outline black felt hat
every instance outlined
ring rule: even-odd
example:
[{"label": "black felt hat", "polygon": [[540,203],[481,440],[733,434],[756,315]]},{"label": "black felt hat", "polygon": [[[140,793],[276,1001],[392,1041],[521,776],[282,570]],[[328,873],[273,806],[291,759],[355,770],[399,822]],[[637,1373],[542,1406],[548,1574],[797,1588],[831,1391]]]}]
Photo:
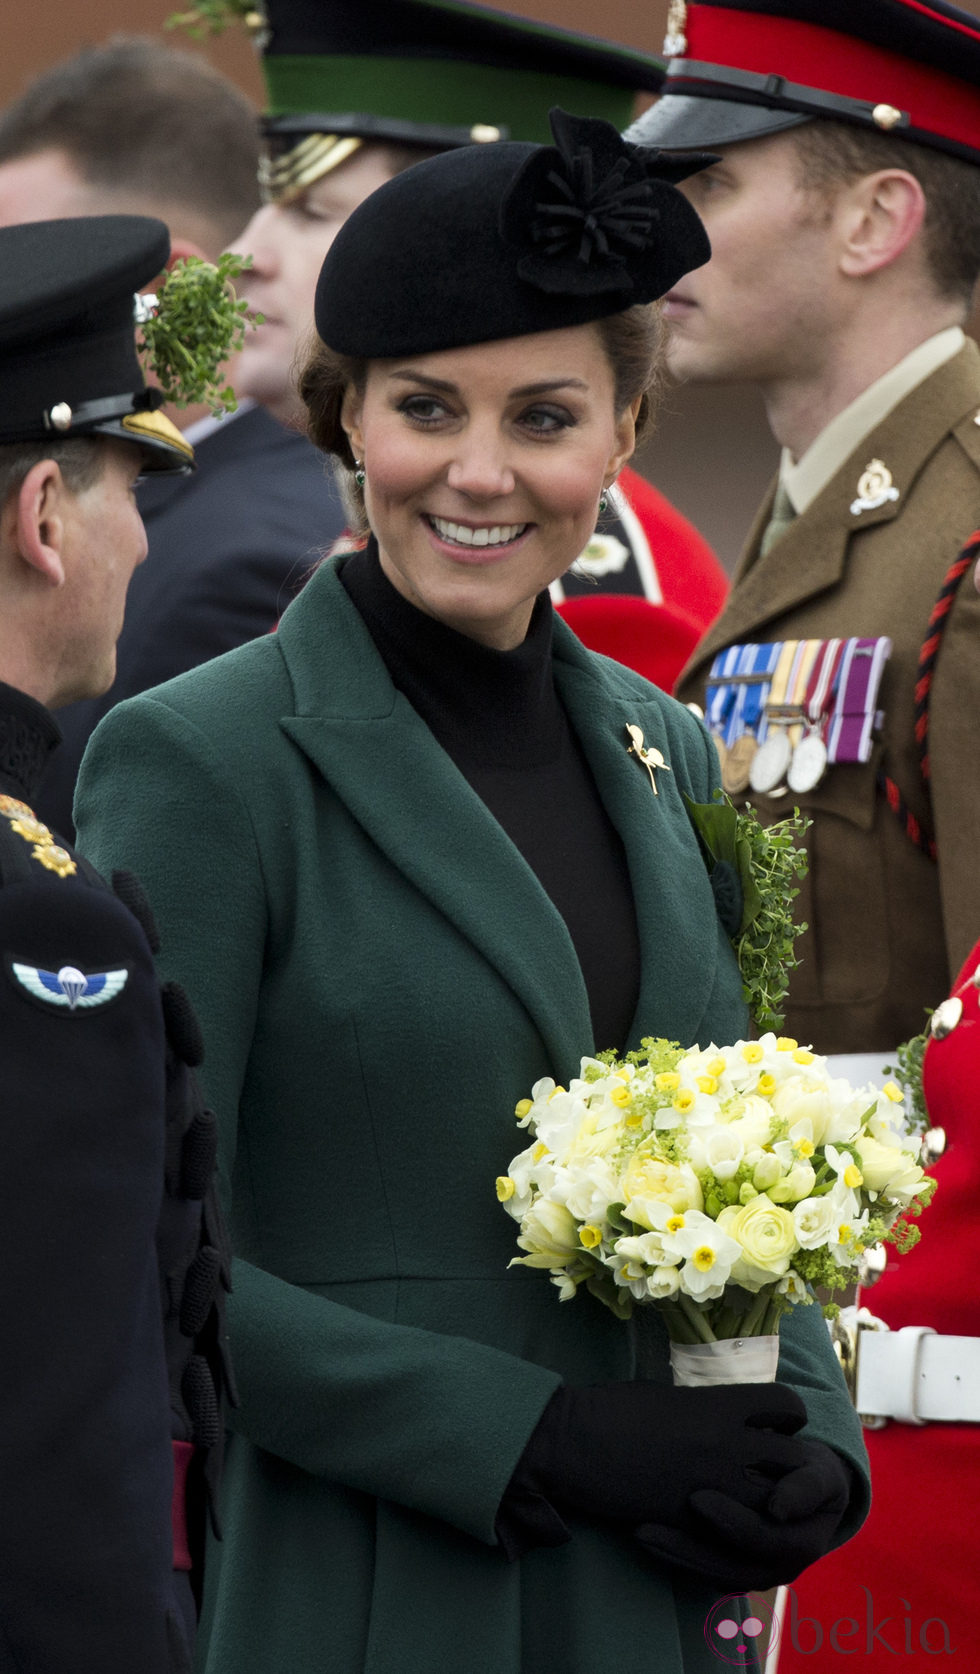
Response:
[{"label": "black felt hat", "polygon": [[669,60],[659,99],[626,133],[636,143],[679,150],[723,145],[775,133],[817,118],[833,119],[890,134],[899,140],[926,145],[980,164],[980,19],[940,0],[690,0],[671,0],[664,51]]},{"label": "black felt hat", "polygon": [[506,140],[548,141],[547,112],[554,105],[605,119],[621,130],[631,118],[635,93],[658,87],[663,66],[649,54],[464,0],[265,0],[260,44],[267,91],[266,137],[271,152],[262,179],[268,197],[289,197],[340,163],[364,140],[403,143],[440,151],[475,142]]},{"label": "black felt hat", "polygon": [[359,358],[381,358],[430,352],[587,323],[665,294],[683,274],[709,260],[710,246],[699,217],[673,183],[713,160],[709,157],[665,158],[625,143],[609,123],[552,111],[553,147],[509,142],[491,146],[471,146],[422,162],[385,183],[359,206],[340,229],[325,259],[316,292],[315,317],[319,337],[335,351]]},{"label": "black felt hat", "polygon": [[173,424],[155,409],[162,403],[158,390],[147,390],[136,350],[134,292],[162,272],[171,251],[167,226],[155,219],[133,216],[109,216],[26,223],[0,228],[0,444],[58,440],[94,434],[106,434],[140,447],[146,471],[186,470],[193,464],[193,451]]}]

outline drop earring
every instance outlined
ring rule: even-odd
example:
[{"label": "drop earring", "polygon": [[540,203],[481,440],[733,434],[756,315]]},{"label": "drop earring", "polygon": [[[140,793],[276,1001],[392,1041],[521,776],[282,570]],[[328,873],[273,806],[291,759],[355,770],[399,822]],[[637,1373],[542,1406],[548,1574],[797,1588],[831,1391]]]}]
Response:
[{"label": "drop earring", "polygon": [[366,479],[366,475],[361,462],[355,460],[354,480],[356,485],[359,489],[363,489]]},{"label": "drop earring", "polygon": [[608,510],[609,502],[607,492],[603,492],[600,496],[598,504],[598,511],[599,515],[603,515]]}]

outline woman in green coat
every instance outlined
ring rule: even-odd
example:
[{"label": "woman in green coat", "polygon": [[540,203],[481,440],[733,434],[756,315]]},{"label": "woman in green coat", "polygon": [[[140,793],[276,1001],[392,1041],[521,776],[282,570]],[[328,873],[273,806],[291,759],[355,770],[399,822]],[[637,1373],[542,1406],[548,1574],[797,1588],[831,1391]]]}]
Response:
[{"label": "woman in green coat", "polygon": [[[392,180],[348,220],[325,263],[316,306],[322,349],[303,379],[315,434],[353,467],[372,535],[365,548],[322,564],[273,635],[118,708],[99,730],[82,775],[77,812],[83,843],[99,864],[136,867],[166,923],[166,949],[201,1014],[236,1255],[230,1329],[241,1396],[227,1458],[223,1542],[210,1553],[201,1668],[212,1674],[619,1674],[628,1664],[668,1673],[716,1667],[704,1623],[720,1593],[782,1580],[853,1531],[867,1507],[863,1447],[817,1308],[798,1309],[785,1326],[777,1386],[674,1391],[655,1309],[625,1325],[588,1300],[563,1307],[542,1277],[508,1265],[516,1246],[493,1189],[515,1147],[514,1105],[542,1075],[572,1076],[583,1054],[657,1033],[686,1043],[733,1040],[746,1031],[738,974],[683,799],[710,800],[718,767],[701,723],[638,676],[586,651],[552,614],[546,587],[585,545],[601,494],[629,455],[645,404],[658,321],[645,305],[708,254],[699,222],[648,153],[633,153],[606,124],[556,119],[557,149],[505,143],[447,153]],[[759,1550],[735,1551],[691,1520],[689,1493],[718,1486],[757,1515]],[[775,1483],[805,1486],[789,1523],[770,1515]],[[629,752],[631,727],[664,759],[653,774]],[[664,1561],[664,1529],[685,1535]]]}]

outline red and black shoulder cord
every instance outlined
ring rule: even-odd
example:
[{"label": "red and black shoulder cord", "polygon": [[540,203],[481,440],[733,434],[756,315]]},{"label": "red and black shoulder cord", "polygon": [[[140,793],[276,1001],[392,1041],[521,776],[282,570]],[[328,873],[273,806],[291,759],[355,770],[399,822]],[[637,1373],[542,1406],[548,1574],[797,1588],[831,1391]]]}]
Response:
[{"label": "red and black shoulder cord", "polygon": [[[915,692],[915,718],[914,727],[923,781],[928,789],[931,775],[929,747],[930,703],[933,678],[951,608],[963,576],[976,562],[980,553],[980,530],[973,533],[948,571],[930,616],[926,638],[920,651]],[[892,811],[901,822],[910,841],[933,861],[937,861],[937,848],[935,840],[911,811],[897,783],[880,770],[877,781]]]}]

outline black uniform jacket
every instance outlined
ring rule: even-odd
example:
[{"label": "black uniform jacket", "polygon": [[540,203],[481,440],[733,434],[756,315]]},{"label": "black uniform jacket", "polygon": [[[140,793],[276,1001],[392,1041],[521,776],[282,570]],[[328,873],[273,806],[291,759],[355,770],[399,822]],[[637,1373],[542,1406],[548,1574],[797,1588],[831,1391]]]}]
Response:
[{"label": "black uniform jacket", "polygon": [[155,934],[134,880],[120,882],[142,919],[37,817],[29,798],[58,730],[40,704],[0,683],[0,1345],[0,1674],[184,1674],[194,1622],[185,1576],[175,1585],[171,1520],[173,1441],[215,1443],[216,1377],[209,1372],[208,1349],[217,1349],[221,1257],[204,1202],[214,1159],[205,1139],[209,1122],[185,1059],[200,1053],[178,990],[161,989],[152,957]]}]

